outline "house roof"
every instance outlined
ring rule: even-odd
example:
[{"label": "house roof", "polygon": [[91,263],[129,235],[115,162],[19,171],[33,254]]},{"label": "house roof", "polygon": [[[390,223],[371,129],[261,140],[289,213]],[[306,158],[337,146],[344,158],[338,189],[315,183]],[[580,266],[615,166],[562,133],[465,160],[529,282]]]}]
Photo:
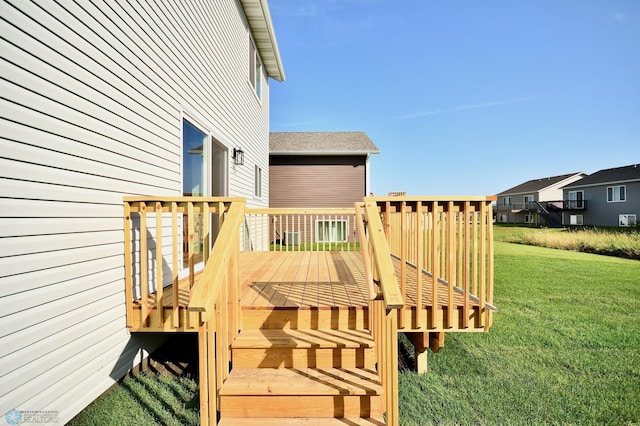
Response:
[{"label": "house roof", "polygon": [[608,169],[604,169],[596,172],[576,182],[574,182],[563,187],[563,189],[569,188],[589,186],[611,183],[633,181],[640,181],[640,164],[633,164],[631,165]]},{"label": "house roof", "polygon": [[270,132],[270,155],[360,155],[377,154],[380,152],[378,148],[364,132]]},{"label": "house roof", "polygon": [[268,6],[266,0],[240,0],[243,9],[252,33],[253,38],[268,76],[273,78],[278,81],[285,81],[285,75]]},{"label": "house roof", "polygon": [[577,172],[556,176],[548,177],[530,180],[521,184],[504,191],[498,194],[499,196],[512,194],[529,193],[537,192],[559,183],[566,179],[570,178],[577,175],[581,175],[586,176],[586,174],[582,172]]}]

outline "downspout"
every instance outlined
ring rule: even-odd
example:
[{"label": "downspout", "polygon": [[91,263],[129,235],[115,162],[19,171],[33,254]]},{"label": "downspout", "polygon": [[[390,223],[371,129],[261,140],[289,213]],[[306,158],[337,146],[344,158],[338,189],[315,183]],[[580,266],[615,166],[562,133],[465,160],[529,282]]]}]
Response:
[{"label": "downspout", "polygon": [[370,192],[370,156],[369,152],[366,156],[365,163],[365,186],[364,197],[369,196]]}]

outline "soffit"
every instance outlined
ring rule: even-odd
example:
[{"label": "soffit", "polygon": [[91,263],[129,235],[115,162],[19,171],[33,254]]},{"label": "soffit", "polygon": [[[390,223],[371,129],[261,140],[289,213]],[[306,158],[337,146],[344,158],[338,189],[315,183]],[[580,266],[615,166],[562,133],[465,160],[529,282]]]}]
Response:
[{"label": "soffit", "polygon": [[285,75],[281,60],[275,35],[268,6],[266,0],[239,0],[242,6],[247,20],[251,30],[253,38],[268,76],[273,78],[278,81],[285,81]]}]

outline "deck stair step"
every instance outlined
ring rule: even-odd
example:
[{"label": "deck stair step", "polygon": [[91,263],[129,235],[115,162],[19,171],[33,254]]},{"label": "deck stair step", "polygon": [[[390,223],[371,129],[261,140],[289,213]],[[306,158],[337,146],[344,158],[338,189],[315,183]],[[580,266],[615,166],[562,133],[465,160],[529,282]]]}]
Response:
[{"label": "deck stair step", "polygon": [[363,329],[368,328],[368,309],[364,307],[298,307],[294,307],[262,308],[251,308],[243,307],[242,312],[242,319],[243,329],[318,329],[322,328],[339,329]]},{"label": "deck stair step", "polygon": [[329,368],[325,369],[305,368],[268,368],[246,369],[234,368],[220,390],[219,406],[221,418],[279,418],[288,417],[319,418],[348,418],[352,417],[377,418],[381,417],[384,411],[384,402],[382,398],[382,388],[376,371],[362,368]]},{"label": "deck stair step", "polygon": [[255,329],[242,331],[232,344],[233,356],[233,368],[366,368],[373,369],[375,365],[375,355],[373,338],[368,330],[345,330],[323,329],[318,330],[284,329]]}]

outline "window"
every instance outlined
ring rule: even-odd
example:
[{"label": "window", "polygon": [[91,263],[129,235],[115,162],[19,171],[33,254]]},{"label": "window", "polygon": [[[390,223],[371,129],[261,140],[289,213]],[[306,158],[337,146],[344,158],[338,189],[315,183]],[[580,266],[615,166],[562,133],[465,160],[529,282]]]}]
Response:
[{"label": "window", "polygon": [[615,186],[607,187],[607,202],[626,202],[626,186],[622,185],[620,186]]},{"label": "window", "polygon": [[261,99],[261,91],[262,69],[262,64],[259,55],[252,38],[250,36],[249,41],[249,81],[253,87],[258,98]]},{"label": "window", "polygon": [[524,218],[524,223],[531,224],[529,223],[533,223],[532,220],[532,216],[528,215],[525,215]]},{"label": "window", "polygon": [[[207,165],[205,161],[207,154],[208,145],[207,147],[208,133],[192,122],[183,118],[183,130],[182,141],[183,145],[182,160],[183,196],[204,196],[208,194],[207,185]],[[193,260],[196,265],[203,262],[204,241],[203,214],[193,214],[194,235],[193,242]],[[189,266],[189,259],[188,255],[189,243],[189,239],[187,234],[189,219],[187,215],[183,213],[182,220],[183,237],[182,246],[182,267],[185,272]]]},{"label": "window", "polygon": [[583,225],[583,215],[570,215],[570,225]]},{"label": "window", "polygon": [[262,197],[262,172],[261,168],[257,165],[255,167],[254,189],[254,196],[260,198]]},{"label": "window", "polygon": [[636,216],[635,214],[620,214],[619,217],[619,226],[624,227],[633,227],[637,225]]},{"label": "window", "polygon": [[316,223],[316,242],[347,242],[347,227],[346,220],[318,220]]},{"label": "window", "polygon": [[534,202],[535,198],[535,196],[533,195],[525,195],[524,198],[524,202],[527,203]]},{"label": "window", "polygon": [[503,205],[507,206],[511,205],[511,197],[504,197],[503,200]]}]

